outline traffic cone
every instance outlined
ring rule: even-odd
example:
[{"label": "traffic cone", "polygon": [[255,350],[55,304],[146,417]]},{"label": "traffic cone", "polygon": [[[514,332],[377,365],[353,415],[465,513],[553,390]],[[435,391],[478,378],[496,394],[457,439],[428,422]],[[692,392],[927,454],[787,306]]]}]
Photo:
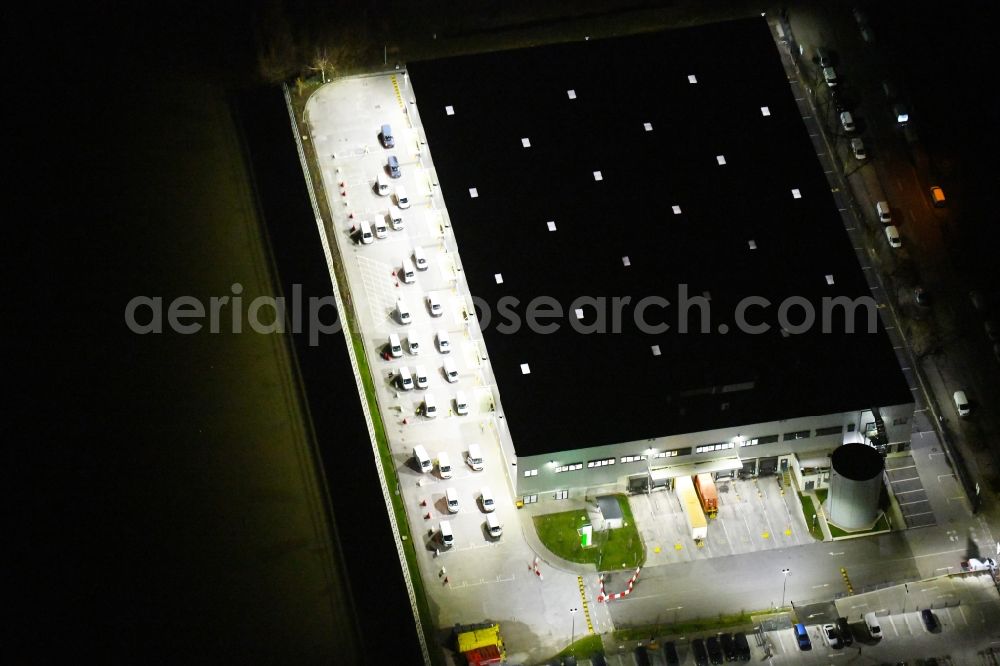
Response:
[{"label": "traffic cone", "polygon": [[450,583],[449,582],[449,577],[446,576],[444,579],[443,583],[446,584]]},{"label": "traffic cone", "polygon": [[426,507],[427,503],[425,498],[424,500],[422,500],[420,504],[422,507]]},{"label": "traffic cone", "polygon": [[431,515],[430,512],[428,512],[424,515],[424,519],[430,519]]},{"label": "traffic cone", "polygon": [[404,418],[402,423],[405,425],[408,424],[408,420],[405,418]]}]

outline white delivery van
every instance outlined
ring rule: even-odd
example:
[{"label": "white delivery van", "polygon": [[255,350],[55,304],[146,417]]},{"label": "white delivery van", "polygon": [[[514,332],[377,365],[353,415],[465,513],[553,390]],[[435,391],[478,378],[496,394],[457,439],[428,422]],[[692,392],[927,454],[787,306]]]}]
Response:
[{"label": "white delivery van", "polygon": [[411,323],[411,314],[402,299],[397,299],[396,303],[396,307],[399,323],[404,325]]},{"label": "white delivery van", "polygon": [[450,513],[459,513],[459,497],[457,491],[452,487],[446,488],[446,500],[447,508]]},{"label": "white delivery van", "polygon": [[959,415],[963,417],[969,415],[971,411],[969,403],[966,394],[962,389],[953,393],[953,399]]},{"label": "white delivery van", "polygon": [[400,185],[396,187],[396,199],[397,205],[400,209],[404,209],[409,208],[411,204],[404,187]]},{"label": "white delivery van", "polygon": [[452,469],[449,456],[447,452],[443,451],[438,453],[438,466],[440,477],[443,479],[447,479],[452,477]]},{"label": "white delivery van", "polygon": [[437,414],[437,409],[435,397],[432,393],[428,392],[425,396],[424,405],[424,415],[428,418],[434,418]]},{"label": "white delivery van", "polygon": [[403,259],[400,275],[404,283],[411,283],[415,282],[415,268],[411,259],[407,257]]},{"label": "white delivery van", "polygon": [[426,389],[428,385],[427,376],[424,367],[421,365],[417,365],[415,368],[415,372],[414,379],[417,389]]},{"label": "white delivery van", "polygon": [[389,335],[389,349],[391,356],[396,357],[402,357],[402,348],[400,340],[398,334],[393,333]]},{"label": "white delivery van", "polygon": [[374,224],[374,229],[375,237],[379,239],[385,239],[388,235],[388,230],[386,224],[385,219],[380,217],[376,217]]},{"label": "white delivery van", "polygon": [[411,374],[408,368],[404,366],[405,367],[400,368],[398,375],[398,383],[400,388],[405,391],[408,390],[412,390],[414,385]]},{"label": "white delivery van", "polygon": [[455,402],[456,415],[466,415],[469,411],[468,401],[464,391],[460,390],[456,391]]},{"label": "white delivery van", "polygon": [[440,353],[445,354],[450,352],[450,337],[446,329],[439,329],[436,334],[437,344]]},{"label": "white delivery van", "polygon": [[446,520],[442,520],[440,523],[439,528],[440,541],[443,547],[448,548],[452,547],[454,543],[454,538],[450,523]]},{"label": "white delivery van", "polygon": [[458,372],[457,367],[454,361],[450,356],[444,359],[443,368],[443,372],[446,379],[449,383],[454,383],[458,381]]},{"label": "white delivery van", "polygon": [[428,264],[424,250],[421,246],[416,246],[413,251],[413,255],[415,263],[417,269],[422,271],[427,269],[429,265]]},{"label": "white delivery van", "polygon": [[413,355],[419,355],[420,349],[420,337],[418,333],[414,332],[408,337],[408,344],[409,352]]},{"label": "white delivery van", "polygon": [[405,228],[405,224],[401,210],[396,206],[390,206],[388,214],[389,222],[394,230],[401,230]]},{"label": "white delivery van", "polygon": [[878,201],[876,204],[876,212],[879,219],[883,224],[891,224],[891,213],[889,205],[887,201]]},{"label": "white delivery van", "polygon": [[481,502],[483,511],[489,513],[494,511],[496,507],[495,505],[495,501],[490,488],[485,485],[481,490]]},{"label": "white delivery van", "polygon": [[370,223],[367,221],[360,221],[360,227],[359,233],[361,244],[369,244],[373,242],[374,238]]},{"label": "white delivery van", "polygon": [[870,612],[864,615],[865,623],[872,638],[876,640],[881,640],[882,636],[882,632],[880,624],[875,613],[876,612]]},{"label": "white delivery van", "polygon": [[432,467],[432,462],[425,449],[422,445],[416,445],[413,450],[413,454],[418,468],[422,473],[431,471]]},{"label": "white delivery van", "polygon": [[376,177],[375,190],[379,196],[388,196],[390,193],[390,187],[388,183],[388,178],[385,174],[381,173]]},{"label": "white delivery van", "polygon": [[430,314],[434,317],[438,317],[442,315],[443,311],[439,294],[436,292],[430,292],[427,297],[427,302]]},{"label": "white delivery van", "polygon": [[467,460],[467,462],[472,469],[476,471],[482,471],[484,468],[484,463],[480,449],[478,444],[473,443],[469,445]]},{"label": "white delivery van", "polygon": [[496,539],[502,535],[502,525],[499,520],[498,516],[494,513],[490,513],[486,515],[486,524],[488,533],[491,538]]},{"label": "white delivery van", "polygon": [[902,246],[901,238],[897,228],[895,225],[890,225],[885,228],[885,234],[889,244],[893,248],[898,248]]},{"label": "white delivery van", "polygon": [[831,88],[836,87],[838,82],[837,75],[833,67],[823,67],[822,70],[822,74],[827,86]]}]

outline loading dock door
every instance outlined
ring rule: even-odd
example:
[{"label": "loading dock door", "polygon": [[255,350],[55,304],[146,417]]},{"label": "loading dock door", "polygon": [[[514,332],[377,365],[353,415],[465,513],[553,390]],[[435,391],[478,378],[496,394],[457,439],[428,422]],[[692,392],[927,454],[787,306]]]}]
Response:
[{"label": "loading dock door", "polygon": [[649,479],[648,475],[643,474],[629,477],[628,482],[628,489],[630,493],[641,493],[646,492]]},{"label": "loading dock door", "polygon": [[769,458],[761,458],[758,462],[758,475],[763,476],[776,474],[778,466],[778,457],[771,457]]}]

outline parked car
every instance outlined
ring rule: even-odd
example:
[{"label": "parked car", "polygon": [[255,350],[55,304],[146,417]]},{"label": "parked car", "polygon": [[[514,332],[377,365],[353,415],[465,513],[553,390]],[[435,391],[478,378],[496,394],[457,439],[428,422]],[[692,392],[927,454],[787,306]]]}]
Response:
[{"label": "parked car", "polygon": [[896,122],[900,125],[906,125],[909,120],[909,115],[907,107],[901,103],[893,104],[892,112]]},{"label": "parked car", "polygon": [[863,140],[860,138],[856,137],[851,139],[850,146],[854,157],[858,160],[865,160],[867,156],[865,146]]},{"label": "parked car", "polygon": [[854,642],[852,630],[846,618],[841,616],[837,621],[837,624],[842,642],[846,647],[850,647]]},{"label": "parked car", "polygon": [[398,159],[395,155],[390,155],[387,160],[389,172],[390,177],[395,178],[400,178],[402,174],[401,175],[401,171]]},{"label": "parked car", "polygon": [[946,199],[943,190],[940,186],[932,186],[930,189],[930,193],[932,202],[935,207],[944,207],[946,204]]},{"label": "parked car", "polygon": [[706,639],[706,645],[711,664],[716,665],[724,663],[724,655],[719,640],[717,636],[711,636]]},{"label": "parked car", "polygon": [[379,137],[384,147],[388,149],[394,147],[394,139],[391,127],[389,124],[382,124]]},{"label": "parked car", "polygon": [[853,132],[856,128],[852,115],[849,111],[844,111],[839,114],[840,122],[842,127],[845,132]]},{"label": "parked car", "polygon": [[798,623],[793,626],[794,633],[798,646],[801,651],[808,651],[812,649],[812,645],[806,628],[804,624]]},{"label": "parked car", "polygon": [[823,78],[829,88],[833,88],[837,86],[838,82],[837,73],[833,67],[823,67],[822,72]]},{"label": "parked car", "polygon": [[836,628],[833,624],[825,624],[823,627],[824,638],[831,648],[836,649],[841,649],[843,646]]},{"label": "parked car", "polygon": [[634,650],[633,657],[634,655],[634,663],[638,666],[650,666],[651,662],[649,656],[647,648],[644,646],[637,646]]},{"label": "parked car", "polygon": [[921,618],[926,629],[930,632],[935,632],[940,629],[940,624],[936,616],[931,609],[925,609],[921,611]]},{"label": "parked car", "polygon": [[968,399],[964,390],[954,391],[953,398],[959,416],[963,417],[969,415],[971,411]]},{"label": "parked car", "polygon": [[721,646],[727,662],[737,661],[737,652],[733,635],[729,633],[724,633],[719,635]]},{"label": "parked car", "polygon": [[864,615],[864,620],[870,636],[874,641],[880,641],[883,636],[879,620],[875,612],[869,612]]},{"label": "parked car", "polygon": [[929,293],[921,286],[914,287],[914,299],[917,304],[922,307],[930,307],[931,301]]},{"label": "parked car", "polygon": [[739,631],[734,637],[738,659],[745,662],[751,660],[751,652],[748,639],[745,633]]},{"label": "parked car", "polygon": [[885,234],[889,245],[893,248],[900,248],[902,244],[901,238],[898,229],[895,225],[889,225],[885,227]]}]

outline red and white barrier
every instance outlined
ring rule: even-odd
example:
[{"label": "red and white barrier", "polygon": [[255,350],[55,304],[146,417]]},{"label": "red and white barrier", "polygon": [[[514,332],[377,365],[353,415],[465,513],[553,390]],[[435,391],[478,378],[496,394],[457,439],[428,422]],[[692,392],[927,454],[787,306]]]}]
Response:
[{"label": "red and white barrier", "polygon": [[606,594],[604,584],[604,577],[602,574],[600,580],[600,593],[597,598],[597,602],[604,602],[624,598],[630,594],[639,575],[641,567],[637,567],[634,573],[630,578],[627,584],[627,589],[621,592],[610,594]]}]

